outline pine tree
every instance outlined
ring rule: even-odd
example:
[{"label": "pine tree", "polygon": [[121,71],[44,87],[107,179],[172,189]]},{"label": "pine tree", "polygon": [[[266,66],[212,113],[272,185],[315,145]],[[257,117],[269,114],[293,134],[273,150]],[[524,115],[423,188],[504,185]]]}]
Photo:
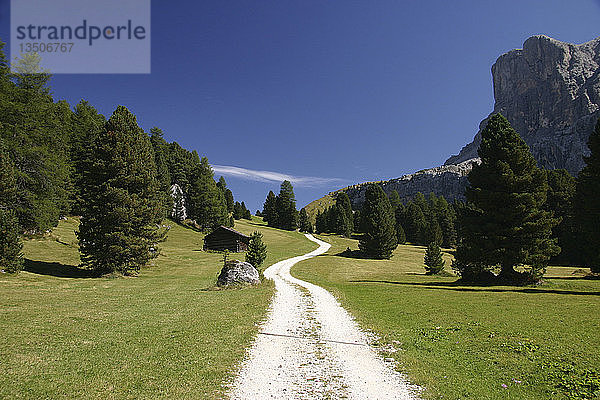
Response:
[{"label": "pine tree", "polygon": [[250,236],[250,238],[246,255],[245,261],[253,265],[258,270],[266,258],[267,254],[267,246],[263,242],[263,236],[260,232],[256,231]]},{"label": "pine tree", "polygon": [[347,211],[342,204],[337,204],[330,208],[332,224],[332,230],[336,233],[345,237],[350,237],[352,232],[350,221]]},{"label": "pine tree", "polygon": [[336,198],[336,203],[344,212],[347,226],[344,227],[343,230],[344,233],[338,232],[339,233],[346,237],[350,237],[351,233],[354,232],[354,224],[353,213],[351,203],[349,198],[346,192],[339,192]]},{"label": "pine tree", "polygon": [[390,193],[389,198],[389,200],[392,207],[394,211],[402,204],[401,201],[399,194],[396,190],[394,190]]},{"label": "pine tree", "polygon": [[436,200],[433,208],[442,232],[443,241],[442,241],[441,245],[446,248],[453,248],[456,244],[456,233],[455,224],[456,216],[452,208],[443,196],[439,196]]},{"label": "pine tree", "polygon": [[214,179],[214,173],[206,157],[203,157],[195,166],[190,183],[189,201],[190,205],[188,213],[190,218],[195,220],[201,226],[203,230],[210,230],[229,223],[229,216],[227,212],[223,192],[219,190]]},{"label": "pine tree", "polygon": [[228,212],[231,213],[234,211],[234,197],[232,191],[229,189],[225,189],[225,192],[224,192],[227,209]]},{"label": "pine tree", "polygon": [[425,269],[427,275],[438,274],[444,269],[445,263],[443,259],[443,255],[439,246],[436,242],[431,241],[428,246],[424,258]]},{"label": "pine tree", "polygon": [[481,136],[482,140],[479,151],[482,163],[474,166],[468,177],[470,185],[466,190],[467,206],[461,216],[460,227],[461,240],[457,249],[454,267],[465,279],[479,279],[478,275],[499,265],[501,269],[501,277],[510,282],[515,282],[519,276],[514,267],[523,264],[531,267],[530,273],[523,277],[527,279],[538,279],[543,272],[549,258],[559,250],[551,236],[551,230],[557,222],[548,211],[541,209],[546,200],[547,182],[545,173],[536,167],[536,162],[527,145],[501,114],[497,114],[491,117]]},{"label": "pine tree", "polygon": [[247,208],[243,200],[241,203],[242,215],[242,217],[243,219],[252,220],[252,216],[250,211]]},{"label": "pine tree", "polygon": [[17,273],[23,268],[22,245],[19,235],[20,230],[16,216],[13,210],[17,196],[16,185],[16,180],[14,174],[14,168],[7,154],[4,150],[2,141],[0,139],[0,269],[10,273]]},{"label": "pine tree", "polygon": [[557,238],[558,244],[561,249],[561,253],[550,261],[553,263],[575,265],[581,265],[583,261],[578,250],[578,245],[577,240],[578,234],[574,219],[574,204],[573,204],[577,186],[576,179],[563,169],[547,170],[548,184],[548,194],[545,209],[554,213],[554,216],[562,221],[553,229],[553,237]]},{"label": "pine tree", "polygon": [[236,202],[234,203],[233,212],[233,217],[238,220],[242,219],[243,215],[243,211],[242,206],[240,202]]},{"label": "pine tree", "polygon": [[22,270],[23,264],[22,243],[19,236],[19,230],[18,221],[13,211],[8,209],[0,208],[0,270],[9,273],[17,273]]},{"label": "pine tree", "polygon": [[277,221],[276,227],[287,230],[295,230],[297,226],[298,213],[296,209],[296,202],[292,184],[286,180],[281,183],[280,192],[276,199]]},{"label": "pine tree", "polygon": [[269,226],[273,227],[278,226],[277,201],[276,195],[272,192],[274,191],[269,191],[264,204],[263,209],[263,219]]},{"label": "pine tree", "polygon": [[405,214],[406,216],[406,222],[403,226],[405,230],[407,241],[414,244],[426,244],[426,233],[427,223],[426,218],[421,208],[416,203],[411,201],[407,205]]},{"label": "pine tree", "polygon": [[361,216],[361,212],[360,210],[356,210],[353,215],[353,221],[354,231],[358,233],[363,233],[364,231],[362,224]]},{"label": "pine tree", "polygon": [[148,137],[138,125],[135,116],[124,107],[119,106],[106,124],[102,133],[95,138],[91,146],[91,153],[95,156],[86,166],[83,178],[82,207],[82,217],[78,235],[82,264],[100,273],[115,272],[127,273],[138,270],[152,258],[158,256],[157,243],[164,238],[164,233],[159,230],[157,225],[162,219],[162,200],[156,174],[153,151]]},{"label": "pine tree", "polygon": [[44,232],[57,224],[59,216],[68,211],[72,197],[71,170],[68,141],[72,132],[72,113],[65,101],[54,103],[50,91],[49,83],[50,75],[41,73],[22,73],[10,75],[2,49],[4,44],[0,42],[0,136],[3,140],[6,150],[14,165],[18,191],[14,210],[18,218],[21,229],[30,232]]},{"label": "pine tree", "polygon": [[88,160],[93,156],[90,152],[90,146],[95,137],[100,134],[106,122],[106,118],[85,100],[81,100],[75,107],[73,119],[73,135],[70,144],[71,148],[70,151],[71,162],[73,166],[72,179],[74,189],[72,211],[73,215],[81,215],[81,208],[83,184],[82,183],[85,165],[87,165]]},{"label": "pine tree", "polygon": [[397,239],[395,229],[395,220],[393,211],[388,198],[380,186],[375,184],[369,184],[366,189],[365,200],[362,210],[362,216],[365,232],[361,238],[359,244],[359,248],[368,258],[385,259],[389,259],[393,251],[397,246]]},{"label": "pine tree", "polygon": [[425,231],[425,243],[428,245],[433,242],[439,245],[443,243],[443,237],[441,228],[437,220],[433,214],[429,215]]},{"label": "pine tree", "polygon": [[313,229],[307,212],[305,208],[302,208],[299,214],[298,225],[300,232],[303,232],[312,233]]},{"label": "pine tree", "polygon": [[588,147],[590,150],[590,155],[584,158],[586,165],[579,173],[577,183],[575,203],[575,209],[580,249],[585,265],[589,266],[592,272],[596,273],[600,273],[600,119],[599,119],[594,130],[591,134],[588,140]]},{"label": "pine tree", "polygon": [[157,171],[157,178],[160,190],[160,194],[164,202],[164,215],[167,216],[171,210],[172,200],[169,194],[171,186],[171,179],[168,164],[168,145],[163,136],[163,131],[157,127],[153,127],[150,131],[150,141],[152,145],[154,153],[154,159]]},{"label": "pine tree", "polygon": [[406,237],[405,232],[401,224],[398,220],[396,220],[395,231],[398,244],[405,244],[406,242]]}]

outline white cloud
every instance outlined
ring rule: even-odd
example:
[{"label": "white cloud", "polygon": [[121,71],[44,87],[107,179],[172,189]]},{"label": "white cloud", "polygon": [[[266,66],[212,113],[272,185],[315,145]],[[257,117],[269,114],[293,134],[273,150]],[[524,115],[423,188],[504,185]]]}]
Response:
[{"label": "white cloud", "polygon": [[238,178],[263,182],[277,182],[279,183],[286,180],[297,186],[311,187],[328,185],[330,184],[343,182],[344,180],[336,178],[310,177],[296,176],[270,171],[253,170],[234,166],[212,165],[213,169],[216,175],[220,175],[236,177]]}]

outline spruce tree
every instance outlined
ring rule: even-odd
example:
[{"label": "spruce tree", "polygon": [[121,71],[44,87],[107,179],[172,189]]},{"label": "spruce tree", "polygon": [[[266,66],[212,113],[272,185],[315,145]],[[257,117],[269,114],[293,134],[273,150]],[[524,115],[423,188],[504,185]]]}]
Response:
[{"label": "spruce tree", "polygon": [[96,137],[91,145],[93,159],[89,160],[83,177],[82,208],[82,217],[78,234],[82,264],[100,273],[118,272],[127,273],[138,270],[152,258],[158,256],[157,245],[164,237],[164,233],[157,229],[162,217],[162,197],[160,196],[153,151],[148,137],[138,125],[135,116],[124,107],[119,105],[108,121],[102,133]]},{"label": "spruce tree", "polygon": [[414,202],[410,201],[406,207],[405,216],[406,222],[403,226],[405,230],[407,241],[414,244],[426,244],[426,233],[427,223],[426,218],[421,208]]},{"label": "spruce tree", "polygon": [[398,244],[405,244],[406,242],[406,237],[405,232],[401,224],[397,219],[396,221],[395,230]]},{"label": "spruce tree", "polygon": [[577,184],[575,178],[563,169],[547,170],[548,183],[549,187],[545,209],[554,213],[555,218],[560,219],[560,223],[553,229],[553,235],[557,240],[562,252],[550,261],[553,263],[576,265],[581,265],[582,261],[579,253],[577,240],[578,234],[574,219],[574,200]]},{"label": "spruce tree", "polygon": [[349,218],[346,210],[342,204],[337,204],[330,208],[332,223],[332,230],[336,233],[342,236],[347,237],[351,236],[352,231]]},{"label": "spruce tree", "polygon": [[296,209],[296,200],[292,184],[286,180],[281,183],[280,192],[276,199],[277,224],[276,227],[287,230],[295,230],[297,226],[298,213]]},{"label": "spruce tree", "polygon": [[190,205],[189,217],[197,222],[203,230],[207,231],[229,223],[229,216],[227,212],[223,192],[219,190],[215,181],[213,171],[206,157],[202,157],[200,161],[195,163],[190,183],[189,199]]},{"label": "spruce tree", "polygon": [[584,263],[595,273],[600,273],[600,119],[599,119],[594,130],[591,134],[588,140],[588,147],[590,151],[590,155],[584,158],[586,165],[580,172],[578,176],[577,183],[575,203],[575,208],[577,225],[580,248]]},{"label": "spruce tree", "polygon": [[224,192],[227,209],[228,212],[231,213],[234,211],[234,197],[232,191],[229,189],[225,189],[225,192]]},{"label": "spruce tree", "polygon": [[276,196],[273,191],[269,191],[269,192],[264,203],[263,210],[263,221],[267,222],[268,226],[274,227],[278,226],[278,219],[279,221],[277,210],[277,200]]},{"label": "spruce tree", "polygon": [[461,214],[460,229],[460,243],[457,249],[454,268],[466,279],[477,279],[481,272],[500,266],[502,278],[509,282],[517,281],[517,273],[514,268],[521,263],[532,268],[526,279],[538,279],[543,272],[549,258],[559,250],[551,236],[551,230],[557,222],[550,213],[542,208],[546,200],[547,184],[545,172],[537,168],[536,162],[527,145],[501,114],[494,114],[482,132],[479,153],[481,165],[474,165],[468,177],[470,186],[466,189],[467,206]]},{"label": "spruce tree", "polygon": [[253,265],[258,270],[266,258],[267,254],[267,246],[263,242],[263,236],[260,232],[256,231],[251,234],[249,241],[248,248],[246,255],[245,261]]},{"label": "spruce tree", "polygon": [[17,273],[22,270],[23,264],[22,243],[19,236],[19,230],[18,221],[13,211],[8,209],[0,208],[0,270],[9,273]]},{"label": "spruce tree", "polygon": [[106,118],[85,100],[81,100],[75,107],[73,122],[74,127],[73,134],[70,144],[71,147],[70,152],[71,162],[73,166],[72,175],[72,180],[74,189],[72,211],[73,215],[81,215],[82,192],[83,188],[82,180],[88,160],[94,155],[90,153],[90,146],[95,137],[100,134],[106,122]]},{"label": "spruce tree", "polygon": [[17,273],[23,268],[22,245],[19,235],[20,230],[16,216],[13,210],[17,196],[16,182],[13,165],[3,147],[2,141],[0,139],[0,269],[10,273]]},{"label": "spruce tree", "polygon": [[427,275],[438,274],[444,269],[445,263],[442,252],[439,246],[436,242],[431,241],[428,246],[424,258],[425,269]]},{"label": "spruce tree", "polygon": [[346,192],[339,192],[336,198],[336,203],[344,212],[347,226],[344,227],[343,230],[344,233],[338,232],[344,236],[349,237],[354,230],[354,224],[353,213],[351,203],[349,198]]},{"label": "spruce tree", "polygon": [[376,184],[369,184],[366,189],[365,200],[362,210],[361,217],[363,221],[365,232],[361,238],[359,244],[359,248],[366,257],[379,259],[389,259],[393,251],[397,246],[397,239],[395,229],[395,220],[393,211],[388,198],[380,186]]},{"label": "spruce tree", "polygon": [[436,245],[441,245],[443,241],[443,237],[441,228],[437,220],[433,214],[429,215],[425,231],[425,242],[428,246],[431,242],[438,244]]},{"label": "spruce tree", "polygon": [[389,195],[389,200],[392,207],[394,211],[401,205],[401,200],[398,192],[396,191],[398,190],[393,190]]},{"label": "spruce tree", "polygon": [[150,139],[154,153],[154,159],[157,171],[157,179],[159,183],[160,194],[163,198],[164,204],[164,215],[167,216],[171,210],[172,200],[169,194],[171,186],[171,179],[167,161],[168,157],[167,143],[163,137],[163,131],[157,127],[153,127],[150,131]]},{"label": "spruce tree", "polygon": [[298,225],[300,232],[312,233],[313,229],[307,212],[305,208],[302,208],[299,214]]},{"label": "spruce tree", "polygon": [[442,232],[443,241],[440,245],[446,248],[453,248],[456,244],[456,233],[455,224],[456,216],[452,208],[443,196],[439,196],[436,200],[434,206],[434,211]]}]

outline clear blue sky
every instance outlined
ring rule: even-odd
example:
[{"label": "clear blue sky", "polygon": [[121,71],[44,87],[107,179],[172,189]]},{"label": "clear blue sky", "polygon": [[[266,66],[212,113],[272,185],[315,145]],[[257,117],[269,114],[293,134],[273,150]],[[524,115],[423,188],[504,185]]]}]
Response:
[{"label": "clear blue sky", "polygon": [[[368,180],[387,179],[438,165],[472,139],[481,120],[492,110],[493,98],[490,67],[499,55],[521,45],[528,36],[541,33],[567,42],[582,43],[600,35],[600,2],[596,0],[482,1],[322,1],[302,0],[206,1],[152,1],[152,73],[148,75],[56,75],[51,83],[55,97],[74,104],[84,97],[108,117],[120,103],[134,112],[144,130],[156,125],[164,130],[166,138],[207,156],[211,164],[306,177],[326,178],[314,181],[300,179],[295,186],[299,207],[336,188]],[[268,190],[278,191],[279,182],[226,176],[230,189],[253,210],[261,207]],[[9,1],[0,0],[0,38],[8,41]],[[278,179],[278,174],[261,174],[268,179]]]}]

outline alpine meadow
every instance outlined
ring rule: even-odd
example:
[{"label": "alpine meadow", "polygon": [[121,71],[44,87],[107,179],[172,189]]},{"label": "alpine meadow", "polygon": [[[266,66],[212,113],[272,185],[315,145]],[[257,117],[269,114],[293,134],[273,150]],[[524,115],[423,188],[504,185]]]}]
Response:
[{"label": "alpine meadow", "polygon": [[57,1],[11,0],[0,4],[0,321],[0,399],[399,399],[403,400],[600,399],[600,38],[597,31],[600,2],[522,1],[487,4],[480,2],[412,2],[216,1],[168,3],[155,0]]}]

